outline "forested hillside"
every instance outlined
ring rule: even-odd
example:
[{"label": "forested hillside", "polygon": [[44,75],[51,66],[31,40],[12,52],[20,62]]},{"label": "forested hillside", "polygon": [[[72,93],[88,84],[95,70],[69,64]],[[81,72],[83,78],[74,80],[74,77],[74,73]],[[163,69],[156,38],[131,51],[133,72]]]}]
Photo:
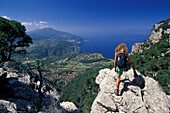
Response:
[{"label": "forested hillside", "polygon": [[34,45],[33,43],[30,48],[28,50],[30,54],[29,53],[27,57],[31,59],[34,58],[38,58],[36,59],[43,58],[51,56],[61,56],[65,54],[69,54],[80,53],[82,52],[79,47],[70,42],[59,39],[48,39],[44,40],[34,41]]},{"label": "forested hillside", "polygon": [[[153,78],[158,81],[164,90],[167,94],[170,94],[170,86],[169,88],[170,82],[170,75],[169,77],[170,71],[170,19],[165,20],[167,21],[161,21],[160,23],[156,24],[152,30],[152,32],[148,40],[144,41],[140,46],[138,52],[134,53],[136,52],[132,51],[133,55],[131,55],[131,60],[132,58],[135,62],[137,70],[141,72],[142,74],[147,75]],[[139,52],[140,51],[142,52]]]},{"label": "forested hillside", "polygon": [[99,87],[95,82],[96,76],[98,75],[99,71],[102,68],[94,68],[90,69],[86,69],[85,73],[81,74],[74,79],[70,82],[63,88],[62,89],[60,94],[62,99],[65,100],[74,102],[81,112],[82,111],[84,113],[89,113],[92,103],[96,97],[98,93],[99,89]]},{"label": "forested hillside", "polygon": [[103,69],[104,68],[108,68],[112,69],[113,65],[112,64],[114,63],[111,63],[111,64],[105,67],[99,68],[90,68],[86,69],[84,73],[82,74],[80,74],[69,82],[65,87],[62,87],[60,93],[61,97],[64,101],[68,101],[72,100],[72,102],[74,102],[81,112],[82,111],[84,113],[89,113],[90,111],[91,106],[99,91],[99,87],[95,82],[95,80],[98,74],[99,74],[99,70]]}]

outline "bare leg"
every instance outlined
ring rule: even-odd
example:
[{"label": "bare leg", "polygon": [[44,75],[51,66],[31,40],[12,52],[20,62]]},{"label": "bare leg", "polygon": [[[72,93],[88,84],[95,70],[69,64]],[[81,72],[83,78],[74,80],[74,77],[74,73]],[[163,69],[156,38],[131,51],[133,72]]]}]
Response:
[{"label": "bare leg", "polygon": [[131,66],[132,67],[134,74],[135,72],[135,66],[134,62]]},{"label": "bare leg", "polygon": [[118,92],[119,89],[120,79],[120,76],[117,76],[116,88]]},{"label": "bare leg", "polygon": [[135,63],[131,64],[132,70],[133,68],[134,76],[135,77],[137,77],[138,76],[135,70],[137,70],[135,68],[135,64],[133,64]]}]

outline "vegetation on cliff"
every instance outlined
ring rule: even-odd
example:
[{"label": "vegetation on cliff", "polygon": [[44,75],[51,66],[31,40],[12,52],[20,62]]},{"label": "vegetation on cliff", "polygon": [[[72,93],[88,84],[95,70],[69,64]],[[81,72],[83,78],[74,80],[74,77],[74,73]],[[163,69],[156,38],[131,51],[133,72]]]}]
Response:
[{"label": "vegetation on cliff", "polygon": [[81,112],[82,111],[84,113],[89,113],[92,103],[96,97],[98,93],[99,89],[98,90],[99,86],[95,83],[96,76],[97,76],[99,71],[101,68],[94,68],[89,69],[86,69],[85,73],[81,74],[80,75],[76,77],[71,81],[63,88],[62,89],[60,94],[62,99],[65,100],[74,102]]},{"label": "vegetation on cliff", "polygon": [[26,54],[26,52],[27,52],[25,48],[30,46],[31,42],[32,44],[32,40],[26,33],[26,31],[25,26],[21,25],[21,23],[13,20],[10,20],[0,17],[0,60],[4,62],[4,61],[8,61],[11,60],[12,56],[16,55],[17,54]]},{"label": "vegetation on cliff", "polygon": [[[157,30],[158,30],[161,28],[163,29],[161,38],[159,40],[157,43],[153,44],[151,40],[147,39],[149,40],[144,41],[142,47],[140,48],[144,51],[140,53],[135,53],[129,57],[135,61],[135,63],[136,67],[138,71],[140,71],[143,75],[147,76],[146,75],[151,77],[158,81],[164,90],[167,94],[170,94],[170,88],[169,90],[170,80],[170,75],[169,77],[170,69],[170,34],[165,32],[164,30],[168,30],[166,29],[170,28],[170,19],[165,20],[167,21],[163,21],[164,23],[159,26]],[[154,28],[153,30],[155,30]]]},{"label": "vegetation on cliff", "polygon": [[73,79],[69,82],[68,83],[65,87],[61,88],[60,94],[62,99],[65,101],[70,101],[74,102],[81,112],[82,111],[84,113],[89,113],[91,109],[91,106],[99,91],[99,87],[95,82],[96,78],[98,75],[100,70],[104,68],[108,68],[112,69],[113,65],[112,64],[114,63],[112,63],[106,66],[101,68],[97,67],[91,68],[86,69],[84,73],[80,74]]}]

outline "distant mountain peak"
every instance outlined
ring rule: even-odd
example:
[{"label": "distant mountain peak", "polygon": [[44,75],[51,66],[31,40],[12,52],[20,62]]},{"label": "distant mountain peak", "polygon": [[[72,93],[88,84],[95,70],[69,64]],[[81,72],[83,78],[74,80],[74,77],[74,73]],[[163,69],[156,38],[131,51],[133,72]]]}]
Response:
[{"label": "distant mountain peak", "polygon": [[39,29],[28,32],[28,33],[33,40],[38,40],[53,39],[60,39],[75,43],[81,43],[86,41],[86,40],[79,36],[69,33],[57,30],[56,30],[53,28],[50,27],[48,28]]},{"label": "distant mountain peak", "polygon": [[49,27],[46,28],[41,29],[37,29],[37,30],[44,31],[60,31],[53,28]]},{"label": "distant mountain peak", "polygon": [[54,28],[48,27],[46,28],[42,28],[45,29],[50,30],[54,30]]}]

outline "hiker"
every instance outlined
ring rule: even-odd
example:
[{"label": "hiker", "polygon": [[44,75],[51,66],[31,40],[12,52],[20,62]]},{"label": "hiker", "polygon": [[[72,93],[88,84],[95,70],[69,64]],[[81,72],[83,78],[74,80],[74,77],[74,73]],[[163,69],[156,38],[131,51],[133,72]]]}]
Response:
[{"label": "hiker", "polygon": [[119,92],[120,76],[122,75],[123,71],[127,71],[131,68],[129,67],[132,67],[134,73],[134,77],[137,77],[138,76],[135,70],[135,66],[134,61],[131,61],[128,54],[126,45],[124,43],[120,43],[115,50],[115,54],[114,65],[114,69],[116,73],[117,77],[116,88],[115,93],[118,97],[119,93]]}]

